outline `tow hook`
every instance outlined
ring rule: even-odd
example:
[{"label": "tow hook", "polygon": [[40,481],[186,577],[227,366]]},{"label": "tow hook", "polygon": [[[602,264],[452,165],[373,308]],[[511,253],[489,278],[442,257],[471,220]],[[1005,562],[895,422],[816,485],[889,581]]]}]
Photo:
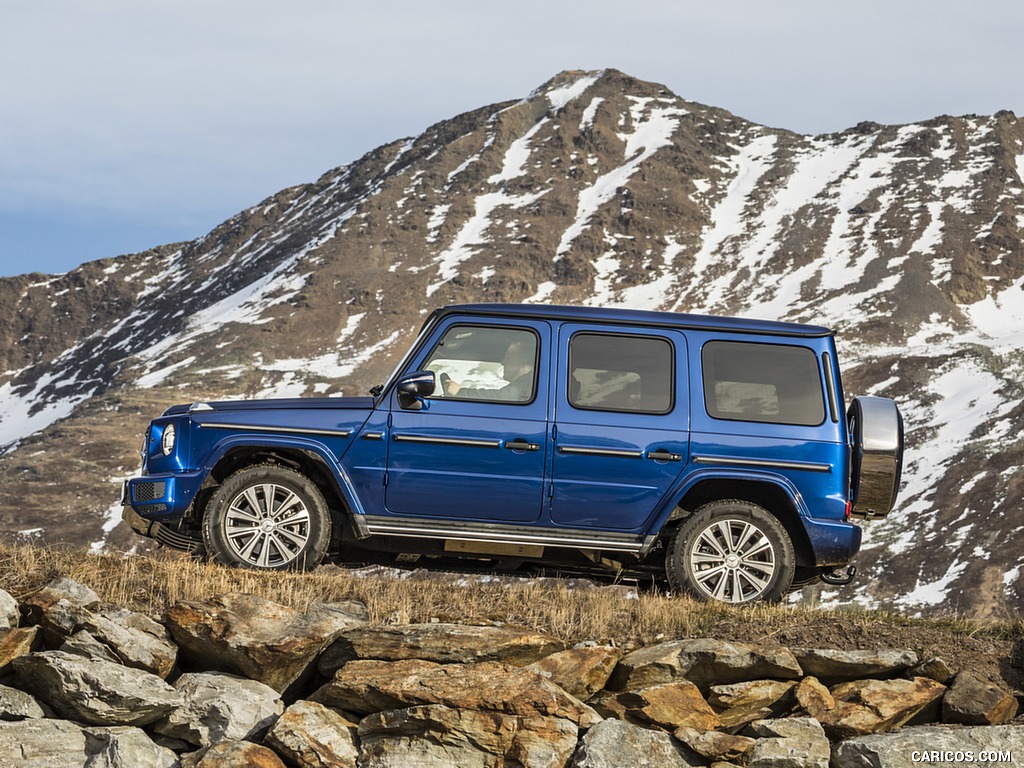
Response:
[{"label": "tow hook", "polygon": [[856,565],[846,565],[822,572],[821,577],[822,581],[829,585],[838,586],[843,586],[848,584],[855,578],[857,571]]}]

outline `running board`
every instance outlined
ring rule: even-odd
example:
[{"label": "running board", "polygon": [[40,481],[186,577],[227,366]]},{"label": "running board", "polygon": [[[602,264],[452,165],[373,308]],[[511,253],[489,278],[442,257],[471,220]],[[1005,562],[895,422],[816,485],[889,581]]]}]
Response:
[{"label": "running board", "polygon": [[523,526],[478,523],[474,524],[447,521],[443,526],[436,520],[428,520],[413,518],[394,518],[379,516],[365,516],[367,528],[372,535],[395,536],[504,544],[545,546],[569,548],[607,550],[639,554],[645,547],[645,537],[636,535],[568,529],[538,528]]}]

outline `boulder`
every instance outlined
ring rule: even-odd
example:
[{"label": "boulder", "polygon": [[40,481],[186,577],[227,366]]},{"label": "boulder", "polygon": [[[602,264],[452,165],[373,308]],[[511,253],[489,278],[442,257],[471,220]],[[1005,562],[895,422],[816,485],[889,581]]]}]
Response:
[{"label": "boulder", "polygon": [[259,682],[221,673],[185,673],[173,684],[183,703],[153,727],[157,733],[189,742],[198,746],[209,746],[223,740],[242,740],[254,737],[270,728],[283,710],[283,703],[275,690]]},{"label": "boulder", "polygon": [[696,685],[686,680],[654,686],[632,691],[611,693],[595,701],[594,706],[600,714],[644,726],[653,726],[667,730],[671,730],[685,726],[700,731],[712,730],[721,726],[722,722],[705,700]]},{"label": "boulder", "polygon": [[572,768],[680,768],[705,765],[704,759],[691,761],[669,734],[640,727],[621,720],[609,719],[595,725],[582,738],[570,764]]},{"label": "boulder", "polygon": [[21,615],[17,601],[6,591],[0,589],[0,629],[13,628],[17,628],[20,623]]},{"label": "boulder", "polygon": [[34,719],[15,722],[0,722],[0,768],[143,768],[176,768],[178,760],[174,752],[157,745],[140,729],[132,727],[82,727],[66,721],[49,719]]},{"label": "boulder", "polygon": [[42,628],[47,647],[56,649],[74,630],[76,619],[82,609],[91,610],[99,606],[100,598],[92,589],[66,577],[62,577],[52,581],[22,602],[20,608],[26,623]]},{"label": "boulder", "polygon": [[65,640],[58,650],[92,659],[102,660],[114,663],[122,663],[110,648],[91,635],[87,630],[79,630]]},{"label": "boulder", "polygon": [[8,667],[14,659],[29,653],[40,646],[39,627],[0,629],[0,672],[9,671]]},{"label": "boulder", "polygon": [[287,768],[278,755],[267,747],[246,741],[238,740],[227,740],[205,748],[181,760],[181,768]]},{"label": "boulder", "polygon": [[182,654],[199,669],[232,672],[264,683],[285,695],[293,693],[313,676],[320,653],[344,631],[365,621],[365,613],[354,604],[333,607],[325,604],[315,604],[305,611],[298,611],[254,595],[227,595],[209,602],[178,602],[167,610],[168,627]]},{"label": "boulder", "polygon": [[270,747],[289,764],[301,768],[356,768],[359,753],[356,737],[357,724],[351,722],[337,712],[316,702],[299,701],[286,709],[264,739],[264,744]]},{"label": "boulder", "polygon": [[814,718],[785,718],[757,721],[749,725],[747,733],[757,738],[747,756],[747,768],[829,768],[831,753],[830,743],[821,725]]},{"label": "boulder", "polygon": [[140,728],[126,726],[90,727],[83,728],[86,738],[86,746],[89,760],[86,764],[87,768],[167,768],[176,768],[179,764],[177,755],[169,749],[158,745]]},{"label": "boulder", "polygon": [[144,726],[157,721],[181,705],[181,695],[163,680],[151,673],[100,660],[89,659],[60,651],[44,651],[19,657],[12,662],[18,686],[36,696],[64,717],[92,725],[127,725]]},{"label": "boulder", "polygon": [[793,681],[759,680],[711,687],[708,701],[719,714],[722,725],[728,728],[736,727],[757,720],[780,715],[792,707],[794,700],[793,691],[797,684]]},{"label": "boulder", "polygon": [[914,677],[918,676],[932,679],[947,686],[954,676],[955,672],[946,661],[939,657],[933,657],[921,663],[910,670],[907,676]]},{"label": "boulder", "polygon": [[145,670],[165,679],[169,676],[176,663],[178,648],[172,641],[169,632],[160,624],[139,613],[117,608],[108,608],[95,612],[82,609],[72,610],[76,615],[75,630],[88,632],[92,638],[106,646],[124,665]]},{"label": "boulder", "polygon": [[528,665],[527,668],[543,675],[567,692],[586,702],[603,689],[622,654],[618,649],[608,646],[591,646],[574,648],[554,653]]},{"label": "boulder", "polygon": [[44,719],[29,719],[15,722],[0,722],[0,768],[54,768],[58,766],[85,766],[88,754],[86,736],[79,726],[62,720]]},{"label": "boulder", "polygon": [[1018,709],[1017,700],[1011,693],[965,669],[957,674],[951,686],[944,696],[942,707],[942,721],[946,723],[957,723],[971,725],[999,725],[1007,722],[1016,716]]},{"label": "boulder", "polygon": [[[1024,726],[1014,725],[968,727],[933,725],[902,729],[893,733],[869,735],[851,738],[837,744],[833,752],[832,768],[861,768],[868,765],[877,768],[915,768],[922,765],[949,766],[963,763],[956,758],[971,753],[976,765],[1013,765],[1018,756],[1024,754]],[[984,764],[979,760],[982,752],[994,753]],[[1001,752],[1005,759],[998,758]]]},{"label": "boulder", "polygon": [[0,720],[8,721],[12,720],[35,719],[51,716],[40,705],[31,695],[18,689],[0,685]]},{"label": "boulder", "polygon": [[832,739],[839,739],[890,730],[900,727],[930,707],[937,708],[947,687],[928,678],[851,681],[834,686],[830,691],[836,703],[835,708],[827,712],[822,723]]},{"label": "boulder", "polygon": [[392,661],[353,661],[338,670],[333,680],[322,687],[310,698],[319,703],[364,715],[387,710],[439,703],[450,707],[525,716],[551,716],[564,718],[582,727],[589,727],[602,719],[593,709],[561,689],[542,675],[523,668],[492,662],[444,665],[420,660]]},{"label": "boulder", "polygon": [[908,650],[843,650],[821,649],[794,649],[793,653],[805,674],[831,683],[868,678],[889,678],[898,676],[920,662],[919,654]]},{"label": "boulder", "polygon": [[754,746],[755,740],[745,736],[733,735],[719,731],[701,731],[687,727],[682,727],[674,730],[674,736],[696,754],[713,761],[743,761],[745,756]]},{"label": "boulder", "polygon": [[835,708],[836,704],[835,700],[828,689],[812,675],[800,681],[794,691],[797,707],[807,715],[820,721],[828,717],[827,713]]},{"label": "boulder", "polygon": [[564,768],[576,748],[577,728],[564,719],[540,716],[520,716],[451,708],[441,705],[428,705],[376,713],[363,719],[358,727],[361,746],[360,768],[415,765],[421,768],[458,766],[462,768],[497,768],[508,765],[519,765],[540,768]]},{"label": "boulder", "polygon": [[702,638],[672,641],[640,649],[624,656],[609,681],[608,687],[615,690],[636,689],[674,681],[683,678],[691,681],[703,690],[714,684],[725,684],[770,678],[788,680],[802,677],[801,667],[790,651],[779,646],[757,645]]},{"label": "boulder", "polygon": [[319,672],[328,677],[349,660],[380,660],[391,661],[418,659],[443,663],[465,663],[493,661],[519,666],[528,664],[565,648],[565,643],[551,636],[522,628],[489,626],[470,626],[441,623],[361,626],[344,630],[324,652],[319,661]]}]

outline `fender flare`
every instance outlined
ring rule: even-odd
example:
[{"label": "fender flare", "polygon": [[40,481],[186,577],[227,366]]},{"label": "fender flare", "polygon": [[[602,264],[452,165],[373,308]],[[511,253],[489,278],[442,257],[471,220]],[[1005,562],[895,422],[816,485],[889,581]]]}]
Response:
[{"label": "fender flare", "polygon": [[327,471],[336,491],[346,505],[352,520],[358,538],[365,538],[370,535],[365,518],[365,510],[360,500],[354,491],[352,481],[344,467],[338,463],[333,454],[321,443],[310,438],[296,437],[261,436],[257,438],[245,434],[228,436],[217,442],[204,461],[204,471],[207,477],[220,461],[231,451],[239,448],[256,450],[263,449],[283,449],[299,451],[307,454],[312,454]]},{"label": "fender flare", "polygon": [[784,493],[801,519],[810,517],[810,512],[799,490],[788,478],[780,474],[766,471],[737,470],[711,467],[688,473],[670,490],[647,531],[649,540],[653,543],[660,536],[675,510],[690,491],[703,482],[711,480],[731,480],[747,482],[759,482],[774,486]]}]

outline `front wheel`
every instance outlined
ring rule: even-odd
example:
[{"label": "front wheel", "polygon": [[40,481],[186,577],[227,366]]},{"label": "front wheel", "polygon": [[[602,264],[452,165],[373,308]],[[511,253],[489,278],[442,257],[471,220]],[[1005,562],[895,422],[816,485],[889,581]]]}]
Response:
[{"label": "front wheel", "polygon": [[320,563],[325,555],[330,541],[331,519],[326,503],[319,489],[305,476],[291,469],[274,465],[265,464],[245,468],[233,474],[221,485],[210,499],[203,521],[203,539],[207,552],[217,562],[263,570],[309,569]]},{"label": "front wheel", "polygon": [[667,577],[673,588],[685,591],[700,599],[736,604],[758,601],[778,601],[786,594],[794,578],[795,566],[795,553],[790,537],[780,522],[762,507],[741,500],[723,500],[704,505],[680,525],[671,542],[666,563]]}]

